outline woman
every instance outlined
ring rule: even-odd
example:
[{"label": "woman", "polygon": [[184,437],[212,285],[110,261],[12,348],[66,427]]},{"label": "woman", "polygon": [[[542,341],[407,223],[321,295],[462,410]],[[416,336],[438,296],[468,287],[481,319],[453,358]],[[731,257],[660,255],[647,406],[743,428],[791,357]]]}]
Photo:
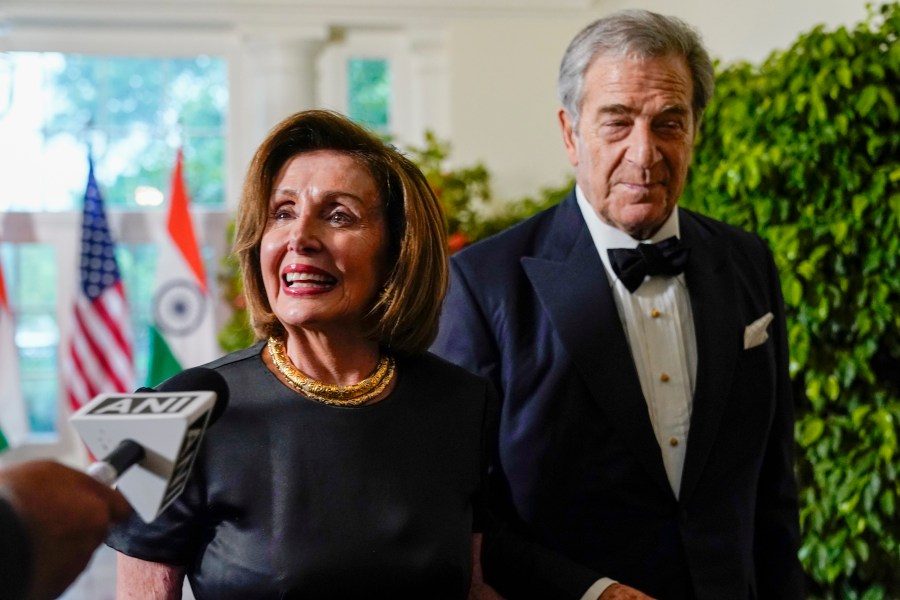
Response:
[{"label": "woman", "polygon": [[428,354],[447,281],[446,237],[440,205],[419,170],[396,151],[345,118],[324,110],[294,114],[274,128],[253,157],[238,212],[235,249],[240,259],[245,293],[258,344],[210,363],[229,382],[230,406],[207,434],[188,487],[180,499],[149,525],[134,519],[110,535],[109,544],[120,551],[117,588],[119,598],[179,598],[186,574],[198,599],[393,597],[464,598],[470,587],[473,548],[477,557],[478,529],[493,395],[485,381]]}]

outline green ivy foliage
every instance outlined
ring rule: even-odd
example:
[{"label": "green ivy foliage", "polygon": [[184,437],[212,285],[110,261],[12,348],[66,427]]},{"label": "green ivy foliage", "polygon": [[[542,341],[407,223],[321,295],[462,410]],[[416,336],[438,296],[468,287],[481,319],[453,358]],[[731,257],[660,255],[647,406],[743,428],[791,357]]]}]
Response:
[{"label": "green ivy foliage", "polygon": [[857,26],[829,31],[820,26],[799,37],[789,49],[772,53],[761,65],[738,64],[718,69],[716,93],[703,122],[682,204],[760,234],[770,244],[780,271],[788,316],[791,374],[795,384],[797,411],[796,432],[803,540],[801,554],[812,597],[832,599],[900,598],[900,541],[898,424],[900,420],[900,113],[900,43],[900,3],[868,6],[868,18]]}]

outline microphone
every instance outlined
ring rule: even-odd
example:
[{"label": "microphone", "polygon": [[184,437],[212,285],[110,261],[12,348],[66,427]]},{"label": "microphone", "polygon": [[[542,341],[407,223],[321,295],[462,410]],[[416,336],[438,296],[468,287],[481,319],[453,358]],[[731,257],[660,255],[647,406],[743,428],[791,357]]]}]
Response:
[{"label": "microphone", "polygon": [[138,443],[131,439],[124,439],[100,461],[96,461],[87,468],[86,473],[96,480],[106,485],[111,486],[118,480],[119,476],[132,466],[142,460],[146,454],[144,448]]},{"label": "microphone", "polygon": [[183,370],[155,388],[140,388],[132,394],[99,394],[73,414],[69,420],[92,454],[104,457],[87,468],[88,474],[107,485],[115,484],[144,522],[150,522],[181,494],[185,486],[206,428],[219,418],[227,406],[229,394],[227,383],[218,372],[203,366]]}]

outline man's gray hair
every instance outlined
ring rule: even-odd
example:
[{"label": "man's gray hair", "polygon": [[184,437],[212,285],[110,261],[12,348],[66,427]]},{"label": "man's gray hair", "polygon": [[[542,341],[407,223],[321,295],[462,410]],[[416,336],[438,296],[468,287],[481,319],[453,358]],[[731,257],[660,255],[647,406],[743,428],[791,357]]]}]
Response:
[{"label": "man's gray hair", "polygon": [[692,76],[693,88],[692,110],[694,114],[695,126],[699,126],[703,113],[712,96],[714,87],[714,71],[712,63],[698,32],[680,19],[643,10],[619,11],[592,23],[578,33],[568,46],[561,62],[558,80],[558,91],[559,99],[577,127],[580,117],[585,73],[595,58],[601,56],[644,59],[676,55],[685,59]]}]

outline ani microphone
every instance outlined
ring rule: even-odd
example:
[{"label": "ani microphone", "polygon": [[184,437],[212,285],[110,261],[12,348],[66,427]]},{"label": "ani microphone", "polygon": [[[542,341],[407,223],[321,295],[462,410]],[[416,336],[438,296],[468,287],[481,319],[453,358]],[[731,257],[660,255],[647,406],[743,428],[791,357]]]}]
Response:
[{"label": "ani microphone", "polygon": [[182,371],[155,388],[142,388],[131,394],[100,394],[78,410],[69,420],[92,454],[104,457],[86,470],[94,478],[109,485],[114,483],[145,522],[150,522],[181,494],[184,488],[205,431],[224,411],[228,402],[228,387],[221,375],[212,369],[197,367]]}]

